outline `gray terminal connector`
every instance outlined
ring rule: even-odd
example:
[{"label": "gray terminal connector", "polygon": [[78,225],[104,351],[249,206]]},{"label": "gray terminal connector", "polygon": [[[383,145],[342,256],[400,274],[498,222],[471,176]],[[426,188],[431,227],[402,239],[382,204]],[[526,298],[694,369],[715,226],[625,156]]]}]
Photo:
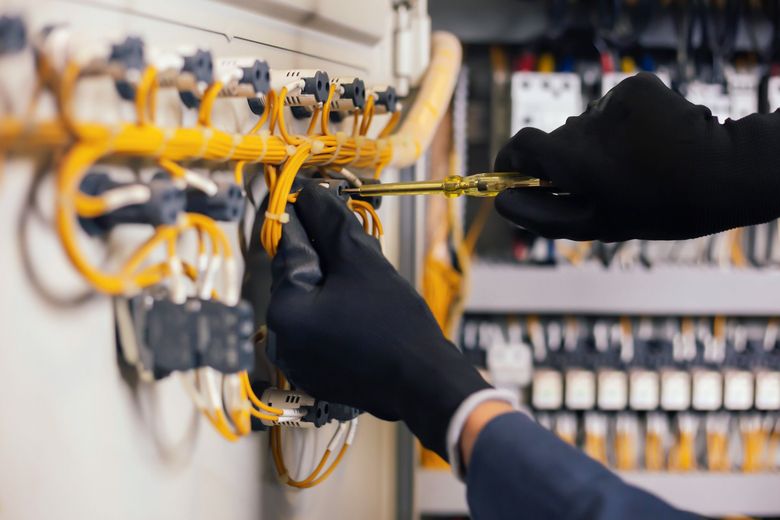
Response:
[{"label": "gray terminal connector", "polygon": [[41,32],[37,43],[38,51],[53,59],[54,68],[62,70],[69,60],[78,64],[80,77],[89,77],[108,75],[114,80],[118,93],[123,99],[130,100],[134,99],[136,87],[146,65],[143,39],[132,35],[119,42],[100,40],[89,45],[77,44],[74,40],[72,29],[64,25],[46,26]]},{"label": "gray terminal connector", "polygon": [[398,108],[398,97],[395,88],[391,86],[380,86],[372,88],[368,95],[374,98],[375,113],[377,114],[394,113]]},{"label": "gray terminal connector", "polygon": [[19,52],[25,48],[27,44],[27,34],[26,27],[22,18],[18,16],[9,16],[5,15],[0,17],[0,54],[14,53]]},{"label": "gray terminal connector", "polygon": [[331,104],[331,110],[338,112],[352,112],[358,109],[364,108],[366,99],[366,91],[364,81],[358,78],[348,77],[338,77],[331,80],[331,84],[336,86],[335,94]]},{"label": "gray terminal connector", "polygon": [[330,121],[334,123],[340,123],[349,115],[359,109],[364,109],[367,94],[364,82],[360,78],[343,77],[339,77],[331,79],[331,84],[336,84],[337,88],[331,103]]},{"label": "gray terminal connector", "polygon": [[250,58],[223,58],[218,60],[217,67],[219,80],[224,84],[219,96],[230,97],[259,98],[261,101],[270,89],[270,69],[266,61]]},{"label": "gray terminal connector", "polygon": [[281,426],[304,428],[311,428],[315,427],[315,422],[307,420],[313,408],[315,409],[314,416],[316,420],[316,400],[305,393],[297,390],[283,390],[275,388],[268,388],[263,393],[261,397],[262,401],[270,406],[283,409],[285,413],[274,422],[263,420],[261,421],[267,426],[277,424]]},{"label": "gray terminal connector", "polygon": [[207,87],[214,79],[213,59],[210,51],[188,48],[182,48],[175,52],[169,52],[153,50],[150,62],[157,68],[157,80],[160,88],[174,88],[179,91],[180,98],[185,106],[189,108],[194,108],[198,106],[201,98]]},{"label": "gray terminal connector", "polygon": [[[317,70],[271,70],[271,85],[277,92],[286,86],[289,92],[285,98],[285,105],[291,107],[291,113],[297,119],[304,119],[311,117],[313,107],[319,106],[327,100],[329,89],[329,79],[326,72]],[[250,104],[252,111],[257,114],[261,114],[263,110],[259,111]]]},{"label": "gray terminal connector", "polygon": [[[351,77],[339,77],[330,79],[330,85],[335,88],[333,96],[330,103],[330,120],[334,122],[341,122],[348,115],[365,106],[366,94],[365,84],[362,79]],[[295,117],[299,119],[310,117],[313,112],[307,107],[293,107],[292,112]]]},{"label": "gray terminal connector", "polygon": [[271,88],[278,91],[286,87],[288,92],[285,98],[285,106],[314,106],[326,102],[329,90],[329,78],[326,72],[313,69],[302,69],[284,70],[272,69],[270,72]]}]

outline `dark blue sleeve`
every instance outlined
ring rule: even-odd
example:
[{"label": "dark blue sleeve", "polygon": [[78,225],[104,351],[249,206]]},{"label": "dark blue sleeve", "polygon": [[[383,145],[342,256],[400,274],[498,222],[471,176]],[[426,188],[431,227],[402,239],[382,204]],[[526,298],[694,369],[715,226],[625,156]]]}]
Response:
[{"label": "dark blue sleeve", "polygon": [[539,519],[596,520],[683,519],[698,518],[693,514],[677,510],[656,497],[625,483],[612,472],[580,451],[562,441],[524,414],[518,412],[499,416],[487,424],[477,438],[467,473],[467,496],[472,518],[476,520],[516,519],[520,518]]}]

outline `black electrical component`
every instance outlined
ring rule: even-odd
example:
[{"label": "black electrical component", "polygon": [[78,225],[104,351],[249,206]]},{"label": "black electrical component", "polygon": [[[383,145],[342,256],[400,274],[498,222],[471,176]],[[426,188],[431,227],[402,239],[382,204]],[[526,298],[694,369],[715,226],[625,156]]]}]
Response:
[{"label": "black electrical component", "polygon": [[13,53],[18,52],[24,49],[27,43],[27,34],[25,24],[21,17],[17,16],[5,16],[0,16],[0,54]]},{"label": "black electrical component", "polygon": [[244,210],[245,199],[241,188],[233,182],[219,180],[215,182],[218,188],[216,195],[210,195],[198,189],[190,188],[186,189],[186,211],[194,213],[204,214],[215,220],[232,222],[239,220]]},{"label": "black electrical component", "polygon": [[[155,379],[161,379],[176,371],[185,371],[207,366],[223,373],[230,374],[245,370],[251,370],[254,365],[254,348],[252,336],[254,330],[253,313],[250,305],[245,300],[234,306],[229,306],[217,301],[192,298],[181,304],[173,302],[163,293],[154,294],[147,292],[127,300],[133,327],[133,338],[143,370],[151,372]],[[131,341],[119,325],[120,342]],[[123,345],[123,350],[128,351],[127,345]]]},{"label": "black electrical component", "polygon": [[[195,81],[195,85],[202,83],[209,84],[213,82],[213,59],[210,51],[198,49],[193,54],[182,56],[184,63],[180,72],[188,73],[194,77]],[[179,96],[183,104],[188,108],[197,108],[200,103],[200,96],[195,92],[187,90],[183,90],[179,92]]]},{"label": "black electrical component", "polygon": [[115,181],[105,172],[90,172],[84,178],[80,186],[80,191],[88,195],[99,196],[111,190],[135,186],[146,186],[149,191],[149,199],[146,203],[133,204],[121,207],[104,215],[92,218],[80,217],[80,222],[84,230],[92,236],[102,235],[110,231],[114,226],[124,224],[148,224],[154,226],[175,224],[180,213],[185,210],[186,200],[184,192],[174,185],[173,181],[165,176],[157,175],[147,185],[135,182],[125,183]]},{"label": "black electrical component", "polygon": [[331,421],[330,412],[330,403],[320,400],[316,400],[314,405],[309,408],[306,415],[303,417],[302,421],[311,423],[318,428],[326,424]]},{"label": "black electrical component", "polygon": [[[354,194],[350,194],[350,197],[356,200],[359,200],[368,203],[376,209],[380,208],[383,197],[379,196],[373,196]],[[364,184],[380,184],[381,181],[379,179],[369,178],[362,178],[361,176],[360,181]]]},{"label": "black electrical component", "polygon": [[[291,108],[293,114],[296,118],[307,117],[311,114],[310,107],[323,103],[328,99],[330,81],[327,73],[320,70],[304,70],[293,69],[284,71],[270,71],[271,87],[277,90],[297,81],[302,81],[303,85],[298,92],[290,93],[284,98],[284,103]],[[262,115],[264,108],[264,102],[260,99],[249,99],[250,110],[257,115]]]},{"label": "black electrical component", "polygon": [[375,98],[375,110],[377,114],[386,113],[391,113],[396,111],[398,97],[395,88],[391,86],[374,89],[371,93]]},{"label": "black electrical component", "polygon": [[[143,40],[137,37],[127,37],[123,42],[111,45],[111,53],[109,57],[109,61],[115,63],[120,63],[125,71],[132,70],[140,71],[144,69],[145,65],[144,50],[144,44]],[[115,80],[116,88],[120,96],[126,100],[133,100],[136,92],[135,82],[126,77]]]},{"label": "black electrical component", "polygon": [[364,108],[366,99],[366,89],[363,80],[356,78],[345,78],[339,77],[331,80],[331,83],[336,85],[340,92],[339,96],[331,102],[330,121],[336,123],[342,122],[346,116],[356,110]]},{"label": "black electrical component", "polygon": [[346,405],[334,403],[330,403],[328,411],[329,419],[341,422],[345,422],[356,418],[361,412],[359,409]]},{"label": "black electrical component", "polygon": [[244,74],[240,82],[241,83],[251,84],[255,92],[265,94],[270,91],[270,69],[267,61],[255,60],[250,67],[242,67]]}]

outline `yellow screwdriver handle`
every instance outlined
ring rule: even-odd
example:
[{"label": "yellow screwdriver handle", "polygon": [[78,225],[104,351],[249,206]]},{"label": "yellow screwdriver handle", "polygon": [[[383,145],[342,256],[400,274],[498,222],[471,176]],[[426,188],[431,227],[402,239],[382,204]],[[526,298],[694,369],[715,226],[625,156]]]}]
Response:
[{"label": "yellow screwdriver handle", "polygon": [[541,179],[513,172],[493,172],[476,174],[464,177],[458,176],[452,176],[445,178],[442,184],[442,192],[447,197],[456,197],[464,195],[479,197],[494,197],[506,189],[543,187],[552,186],[549,182]]},{"label": "yellow screwdriver handle", "polygon": [[514,172],[496,172],[494,173],[482,173],[466,176],[450,176],[440,181],[432,180],[424,181],[375,184],[364,184],[358,188],[347,188],[342,191],[346,193],[354,193],[365,196],[419,195],[440,194],[450,198],[458,197],[463,195],[481,197],[493,197],[506,189],[519,188],[531,188],[552,187],[551,182]]}]

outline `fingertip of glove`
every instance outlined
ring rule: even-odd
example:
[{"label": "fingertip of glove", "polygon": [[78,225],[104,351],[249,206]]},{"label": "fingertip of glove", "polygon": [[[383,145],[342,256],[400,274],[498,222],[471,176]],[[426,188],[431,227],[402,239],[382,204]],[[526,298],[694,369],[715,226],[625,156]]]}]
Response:
[{"label": "fingertip of glove", "polygon": [[503,147],[499,152],[494,163],[494,171],[519,171],[533,175],[539,173],[536,171],[528,171],[529,169],[540,170],[534,158],[545,151],[547,142],[548,134],[545,132],[536,128],[526,127],[517,132]]}]

